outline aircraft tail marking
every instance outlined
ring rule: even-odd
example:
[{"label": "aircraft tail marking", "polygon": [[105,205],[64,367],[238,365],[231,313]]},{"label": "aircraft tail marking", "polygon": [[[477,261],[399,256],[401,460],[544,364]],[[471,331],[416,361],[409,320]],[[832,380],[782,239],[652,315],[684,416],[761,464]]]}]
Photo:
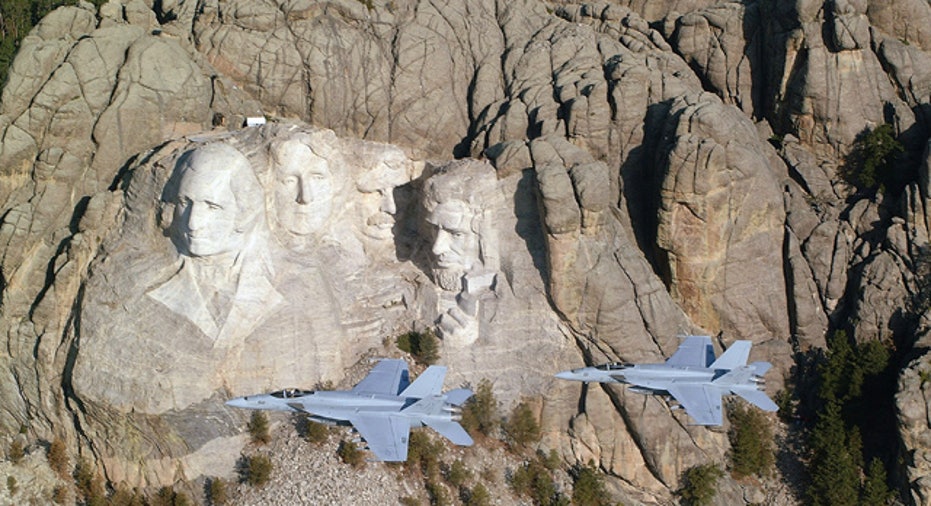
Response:
[{"label": "aircraft tail marking", "polygon": [[445,366],[430,366],[405,389],[398,395],[402,397],[415,398],[424,398],[442,393],[441,392],[447,369]]},{"label": "aircraft tail marking", "polygon": [[732,370],[746,365],[752,345],[752,341],[738,340],[733,343],[722,355],[709,366],[712,369]]}]

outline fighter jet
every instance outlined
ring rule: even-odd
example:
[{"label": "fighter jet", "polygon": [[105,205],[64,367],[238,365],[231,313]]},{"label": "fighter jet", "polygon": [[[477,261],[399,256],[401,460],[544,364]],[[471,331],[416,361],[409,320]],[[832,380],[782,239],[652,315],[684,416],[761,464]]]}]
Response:
[{"label": "fighter jet", "polygon": [[767,362],[746,363],[752,346],[751,341],[736,341],[717,359],[709,336],[688,336],[673,355],[665,363],[651,364],[639,364],[613,363],[592,367],[586,367],[558,373],[556,377],[573,381],[630,384],[629,390],[636,393],[649,394],[671,395],[699,425],[722,425],[722,396],[736,394],[764,411],[775,412],[779,408],[762,390],[764,383],[763,376],[772,366]]},{"label": "fighter jet", "polygon": [[458,446],[471,446],[473,440],[458,422],[461,418],[461,405],[474,394],[468,389],[457,389],[440,393],[447,369],[443,366],[430,366],[411,384],[406,361],[394,359],[381,359],[369,374],[349,391],[311,391],[288,389],[266,394],[234,398],[225,403],[230,406],[241,408],[308,413],[310,420],[330,425],[352,425],[375,457],[375,461],[406,461],[408,452],[408,438],[410,429],[428,425]]}]

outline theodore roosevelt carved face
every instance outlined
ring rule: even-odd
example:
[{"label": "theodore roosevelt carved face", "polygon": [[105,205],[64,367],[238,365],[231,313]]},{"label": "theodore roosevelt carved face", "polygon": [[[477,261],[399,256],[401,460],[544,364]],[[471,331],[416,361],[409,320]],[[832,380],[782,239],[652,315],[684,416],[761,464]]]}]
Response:
[{"label": "theodore roosevelt carved face", "polygon": [[361,195],[357,204],[360,214],[357,218],[361,224],[362,232],[366,237],[381,241],[392,239],[397,207],[394,193],[396,188],[410,182],[410,162],[402,151],[393,149],[384,153],[372,168],[364,173],[356,183],[356,188]]}]

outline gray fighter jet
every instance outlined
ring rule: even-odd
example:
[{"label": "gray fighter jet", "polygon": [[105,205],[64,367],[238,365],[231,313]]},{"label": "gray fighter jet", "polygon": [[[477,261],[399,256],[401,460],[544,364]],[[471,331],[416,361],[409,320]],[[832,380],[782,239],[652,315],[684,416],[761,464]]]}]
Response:
[{"label": "gray fighter jet", "polygon": [[558,373],[556,377],[567,380],[590,382],[630,384],[629,390],[636,393],[671,395],[699,425],[722,425],[722,399],[724,395],[735,394],[765,411],[773,412],[778,410],[777,406],[762,390],[764,382],[762,377],[772,366],[767,362],[747,363],[752,343],[748,341],[736,341],[717,359],[709,336],[688,336],[673,355],[665,363],[651,364],[635,364],[613,363],[592,367],[586,367]]},{"label": "gray fighter jet", "polygon": [[369,374],[349,391],[311,391],[288,389],[266,394],[235,398],[227,401],[227,405],[240,408],[299,412],[308,414],[311,420],[330,425],[352,425],[378,461],[406,461],[408,452],[408,438],[410,429],[428,425],[456,445],[469,446],[474,442],[458,422],[461,418],[461,406],[473,393],[468,389],[458,389],[441,393],[447,368],[442,366],[430,366],[412,384],[409,380],[407,365],[404,360],[384,359],[379,361]]}]

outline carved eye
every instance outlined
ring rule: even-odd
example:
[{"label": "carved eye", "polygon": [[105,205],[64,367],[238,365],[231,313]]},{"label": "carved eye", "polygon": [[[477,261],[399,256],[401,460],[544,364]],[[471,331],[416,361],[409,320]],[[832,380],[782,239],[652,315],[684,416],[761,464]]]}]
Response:
[{"label": "carved eye", "polygon": [[224,206],[213,202],[207,201],[205,202],[209,210],[222,210]]}]

